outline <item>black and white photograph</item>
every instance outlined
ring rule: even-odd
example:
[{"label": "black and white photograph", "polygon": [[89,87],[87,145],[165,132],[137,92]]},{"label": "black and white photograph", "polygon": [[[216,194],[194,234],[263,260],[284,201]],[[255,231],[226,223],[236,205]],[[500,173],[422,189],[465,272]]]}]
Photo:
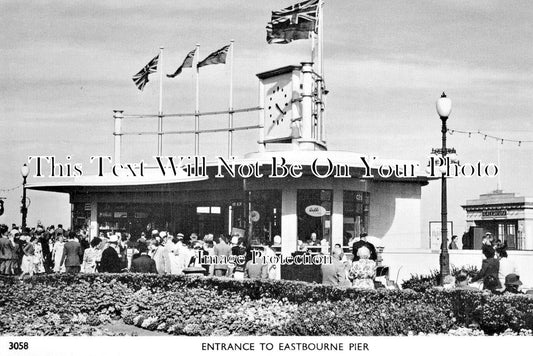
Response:
[{"label": "black and white photograph", "polygon": [[0,74],[0,353],[4,355],[132,355],[164,352],[260,354],[404,354],[476,352],[523,352],[533,347],[533,93],[533,4],[527,1],[391,0],[224,0],[89,0],[0,1]]}]

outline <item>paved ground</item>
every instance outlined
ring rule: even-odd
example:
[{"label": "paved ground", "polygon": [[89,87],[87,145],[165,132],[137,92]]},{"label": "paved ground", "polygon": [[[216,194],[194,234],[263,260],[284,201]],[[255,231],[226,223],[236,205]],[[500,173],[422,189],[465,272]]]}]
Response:
[{"label": "paved ground", "polygon": [[114,333],[122,333],[127,335],[136,336],[169,336],[169,334],[161,332],[153,331],[148,330],[136,327],[132,325],[125,324],[122,320],[117,320],[119,321],[114,321],[110,324],[106,324],[104,328]]}]

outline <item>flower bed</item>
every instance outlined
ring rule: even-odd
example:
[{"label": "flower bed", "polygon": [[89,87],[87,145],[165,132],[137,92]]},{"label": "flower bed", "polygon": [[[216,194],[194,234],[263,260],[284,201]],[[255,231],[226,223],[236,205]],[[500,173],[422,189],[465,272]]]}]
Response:
[{"label": "flower bed", "polygon": [[423,293],[412,291],[371,291],[337,288],[301,282],[283,281],[236,280],[219,278],[125,274],[105,274],[81,275],[63,275],[36,276],[22,283],[13,278],[0,277],[0,334],[33,335],[61,335],[98,333],[99,328],[114,319],[149,330],[157,330],[176,335],[376,335],[445,334],[473,324],[479,326],[477,332],[488,334],[510,332],[519,333],[524,329],[533,330],[533,298],[526,296],[492,296],[477,292],[456,290],[448,291],[431,289]]},{"label": "flower bed", "polygon": [[[402,289],[410,289],[414,290],[418,292],[423,292],[431,288],[438,286],[440,282],[441,275],[439,270],[432,270],[429,274],[425,275],[413,275],[407,280],[402,283]],[[452,266],[451,271],[451,275],[455,277],[462,271],[465,271],[469,277],[473,278],[480,271],[474,266],[466,266],[459,268]]]}]

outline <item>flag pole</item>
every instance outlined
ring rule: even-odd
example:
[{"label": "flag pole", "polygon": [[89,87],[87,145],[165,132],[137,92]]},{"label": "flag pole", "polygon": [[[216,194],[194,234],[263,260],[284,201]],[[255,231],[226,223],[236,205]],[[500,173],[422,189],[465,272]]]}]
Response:
[{"label": "flag pole", "polygon": [[318,33],[318,58],[319,64],[318,68],[319,70],[319,74],[322,78],[324,72],[323,65],[323,8],[324,2],[323,0],[319,0],[318,16],[319,20]]},{"label": "flag pole", "polygon": [[196,81],[195,104],[195,147],[194,149],[195,155],[199,155],[199,69],[198,67],[200,51],[200,44],[196,44],[196,51],[195,55],[196,59]]},{"label": "flag pole", "polygon": [[230,42],[230,73],[229,104],[228,129],[229,127],[228,134],[228,158],[231,158],[232,154],[233,144],[233,71],[234,49],[234,42],[233,38]]},{"label": "flag pole", "polygon": [[319,20],[318,33],[318,54],[320,82],[320,86],[318,89],[320,104],[319,110],[318,114],[320,119],[320,129],[319,140],[325,143],[325,127],[324,123],[325,115],[325,98],[324,94],[325,86],[324,76],[323,55],[323,14],[324,0],[319,0],[318,16]]},{"label": "flag pole", "polygon": [[311,40],[312,38],[311,45],[311,61],[313,64],[314,67],[315,61],[315,41],[316,39],[314,31],[313,31],[311,35]]},{"label": "flag pole", "polygon": [[160,47],[159,63],[160,73],[159,101],[158,120],[158,156],[162,156],[162,142],[163,136],[162,138],[163,132],[162,134],[163,126],[163,51],[164,47]]}]

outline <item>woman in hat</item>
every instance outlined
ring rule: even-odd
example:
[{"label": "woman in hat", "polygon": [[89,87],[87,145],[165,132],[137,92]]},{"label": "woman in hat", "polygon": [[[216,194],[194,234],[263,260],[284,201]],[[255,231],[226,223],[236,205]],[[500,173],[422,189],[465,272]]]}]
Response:
[{"label": "woman in hat", "polygon": [[108,247],[104,250],[103,249],[99,270],[101,271],[99,272],[118,273],[121,271],[121,262],[117,251],[118,249],[118,235],[113,235],[109,237],[108,243]]}]

